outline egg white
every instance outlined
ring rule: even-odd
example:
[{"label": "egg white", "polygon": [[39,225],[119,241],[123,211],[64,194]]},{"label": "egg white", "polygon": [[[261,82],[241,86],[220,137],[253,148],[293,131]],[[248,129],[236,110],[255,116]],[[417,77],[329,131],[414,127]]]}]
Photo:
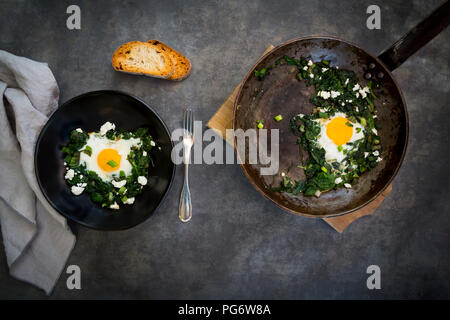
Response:
[{"label": "egg white", "polygon": [[[328,137],[326,132],[328,123],[335,118],[340,117],[348,118],[346,114],[341,112],[337,112],[332,117],[325,119],[321,118],[314,120],[320,125],[321,131],[319,136],[316,142],[318,146],[322,147],[325,151],[325,160],[330,163],[335,162],[342,163],[346,155],[343,151],[339,151],[337,145]],[[353,132],[351,139],[347,142],[354,142],[364,137],[364,127],[360,123],[356,123],[352,122],[353,128],[352,126]],[[346,145],[342,145],[343,149],[349,151],[354,148],[354,146],[345,144]],[[362,128],[358,134],[356,131],[357,128]]]},{"label": "egg white", "polygon": [[[113,140],[111,140],[106,137],[96,133],[90,133],[85,146],[83,146],[80,150],[84,149],[86,145],[91,147],[93,152],[90,156],[82,151],[80,154],[80,163],[85,165],[87,170],[96,172],[101,179],[107,182],[113,180],[113,176],[118,175],[123,170],[126,176],[130,175],[132,170],[132,165],[127,159],[132,147],[140,147],[142,143],[141,139],[136,138]],[[97,160],[99,153],[105,149],[116,149],[121,156],[121,161],[116,170],[109,172],[103,171],[99,166]]]}]

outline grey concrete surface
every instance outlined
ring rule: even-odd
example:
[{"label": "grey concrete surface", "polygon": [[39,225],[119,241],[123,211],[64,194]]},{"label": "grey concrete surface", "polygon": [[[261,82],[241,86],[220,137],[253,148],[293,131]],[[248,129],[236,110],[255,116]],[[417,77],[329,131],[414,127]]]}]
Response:
[{"label": "grey concrete surface", "polygon": [[[374,215],[360,219],[340,235],[322,221],[298,217],[283,211],[261,196],[246,179],[238,165],[194,165],[191,169],[191,184],[194,207],[193,220],[186,225],[178,221],[177,210],[183,171],[178,169],[172,190],[156,214],[144,223],[128,231],[100,232],[74,226],[78,241],[67,264],[80,265],[82,272],[82,290],[69,291],[66,287],[67,275],[63,273],[52,295],[48,297],[40,290],[9,276],[3,247],[0,251],[0,298],[78,299],[82,298],[219,299],[313,299],[450,298],[450,222],[448,158],[449,126],[449,30],[441,34],[394,72],[407,101],[410,119],[409,148],[403,165],[394,183],[392,192]],[[375,55],[394,42],[440,4],[442,0],[414,1],[204,1],[8,1],[0,0],[0,48],[37,60],[48,62],[60,86],[61,103],[76,95],[95,89],[119,89],[141,97],[154,107],[172,129],[180,127],[182,107],[192,105],[199,120],[207,121],[266,47],[296,37],[314,34],[335,35],[356,43]],[[187,80],[177,83],[116,73],[110,65],[110,54],[124,41],[154,39],[164,41],[187,55],[193,63],[193,72]],[[82,30],[72,32],[66,28],[66,7],[71,4],[79,4],[82,12]],[[365,25],[367,6],[374,3],[381,7],[382,30],[368,30]],[[368,290],[366,268],[373,264],[380,265],[382,290]]]}]

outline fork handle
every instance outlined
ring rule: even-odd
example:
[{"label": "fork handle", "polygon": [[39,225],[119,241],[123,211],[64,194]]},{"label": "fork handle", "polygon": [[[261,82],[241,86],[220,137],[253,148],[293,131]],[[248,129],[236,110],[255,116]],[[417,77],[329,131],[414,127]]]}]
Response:
[{"label": "fork handle", "polygon": [[188,177],[189,157],[187,157],[187,162],[185,156],[185,171],[183,188],[181,194],[179,206],[179,219],[183,222],[187,222],[191,219],[192,215],[192,210],[191,195],[190,193]]}]

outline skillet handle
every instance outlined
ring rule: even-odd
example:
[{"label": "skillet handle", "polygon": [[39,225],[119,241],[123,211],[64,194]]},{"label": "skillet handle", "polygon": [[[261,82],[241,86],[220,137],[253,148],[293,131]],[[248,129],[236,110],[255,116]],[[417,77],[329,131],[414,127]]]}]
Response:
[{"label": "skillet handle", "polygon": [[449,25],[450,21],[450,1],[445,1],[445,3],[435,10],[431,15],[426,18],[401,38],[389,48],[380,54],[378,58],[392,71],[398,67],[417,51],[425,45]]}]

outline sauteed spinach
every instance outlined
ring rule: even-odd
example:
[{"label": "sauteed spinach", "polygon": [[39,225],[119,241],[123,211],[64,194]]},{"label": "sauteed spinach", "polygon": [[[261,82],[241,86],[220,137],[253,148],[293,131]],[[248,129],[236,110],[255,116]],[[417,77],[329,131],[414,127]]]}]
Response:
[{"label": "sauteed spinach", "polygon": [[[254,71],[258,80],[262,81],[270,74],[270,70],[282,65],[293,65],[297,67],[296,78],[300,81],[305,81],[307,86],[314,86],[316,92],[310,97],[310,101],[315,107],[312,114],[299,114],[290,119],[290,126],[293,133],[298,136],[297,143],[308,155],[305,159],[301,159],[297,167],[304,170],[306,180],[296,181],[289,177],[287,173],[281,173],[282,179],[280,186],[271,189],[295,194],[302,193],[319,197],[321,192],[336,188],[344,187],[349,188],[364,173],[375,167],[381,160],[381,143],[378,131],[377,117],[373,102],[377,98],[372,89],[373,83],[369,81],[365,87],[360,85],[354,72],[340,69],[330,65],[330,61],[326,60],[314,62],[310,59],[302,57],[298,59],[285,56],[275,62],[275,65]],[[353,133],[363,137],[358,140],[335,146],[334,152],[342,153],[343,160],[339,162],[332,159],[326,159],[326,149],[317,141],[324,133],[322,129],[324,121],[331,119],[338,113],[348,120],[345,124],[353,129]]]},{"label": "sauteed spinach", "polygon": [[[78,195],[85,191],[93,202],[112,209],[119,209],[119,204],[133,204],[135,196],[141,194],[143,187],[147,184],[148,168],[154,165],[150,156],[150,152],[156,145],[147,128],[140,128],[132,132],[124,131],[108,130],[103,136],[99,133],[90,133],[89,135],[80,129],[71,131],[68,144],[61,149],[64,155],[64,163],[66,168],[65,175],[65,179],[67,183],[71,188],[73,194]],[[139,144],[132,145],[127,154],[125,154],[122,163],[126,160],[131,164],[131,171],[128,175],[121,169],[118,168],[116,173],[113,168],[119,167],[119,163],[112,159],[105,163],[112,168],[111,181],[106,180],[99,176],[98,172],[92,170],[88,170],[85,163],[80,162],[80,153],[84,153],[93,158],[93,147],[88,145],[90,135],[95,135],[105,141],[111,141],[112,148],[115,148],[113,143],[122,139],[126,140],[135,139]],[[98,156],[98,145],[94,150]],[[91,161],[98,162],[98,158]],[[106,150],[99,150],[102,152]]]}]

